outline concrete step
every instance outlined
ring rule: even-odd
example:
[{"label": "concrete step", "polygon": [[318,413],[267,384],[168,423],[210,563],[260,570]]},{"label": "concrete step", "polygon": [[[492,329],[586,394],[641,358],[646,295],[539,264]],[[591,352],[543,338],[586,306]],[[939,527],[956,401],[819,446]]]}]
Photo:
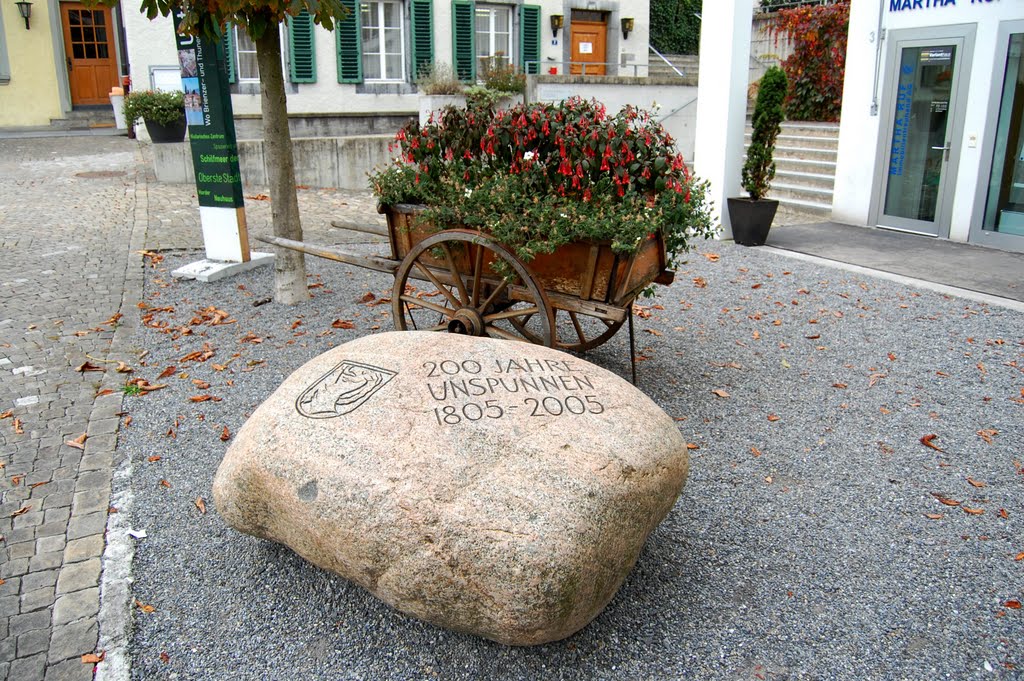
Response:
[{"label": "concrete step", "polygon": [[795,185],[819,189],[826,189],[831,193],[834,188],[834,174],[795,171],[782,169],[777,168],[775,178],[773,184]]},{"label": "concrete step", "polygon": [[[669,61],[686,76],[696,78],[699,72],[699,57],[695,55],[664,54],[665,58]],[[649,71],[649,75],[659,77],[668,77],[677,76],[678,74],[656,54],[652,52],[648,55]]]},{"label": "concrete step", "polygon": [[783,198],[792,199],[831,206],[833,195],[833,188],[810,186],[800,183],[779,181],[778,178],[772,182],[769,194],[770,198]]},{"label": "concrete step", "polygon": [[[777,136],[776,143],[777,146],[795,147],[811,149],[826,149],[836,151],[838,150],[838,138],[819,136],[790,135],[783,133]],[[745,134],[745,145],[749,145],[752,136],[752,132],[748,130]]]},{"label": "concrete step", "polygon": [[800,122],[787,121],[782,123],[782,134],[804,136],[817,136],[834,137],[838,139],[839,131],[839,127],[838,123]]},{"label": "concrete step", "polygon": [[798,159],[835,162],[837,158],[837,151],[830,149],[821,149],[807,148],[798,146],[776,145],[774,155],[776,159]]},{"label": "concrete step", "polygon": [[115,121],[112,106],[83,109],[77,109],[66,113],[64,117],[50,120],[50,127],[59,130],[85,130],[97,128],[115,128]]},{"label": "concrete step", "polygon": [[787,197],[773,195],[769,197],[779,199],[780,206],[796,212],[825,217],[829,217],[832,212],[832,208],[831,203],[824,203],[813,201],[794,199]]},{"label": "concrete step", "polygon": [[812,159],[792,158],[784,158],[776,156],[775,160],[778,172],[789,171],[826,174],[830,176],[834,176],[837,163],[834,161],[829,161]]}]

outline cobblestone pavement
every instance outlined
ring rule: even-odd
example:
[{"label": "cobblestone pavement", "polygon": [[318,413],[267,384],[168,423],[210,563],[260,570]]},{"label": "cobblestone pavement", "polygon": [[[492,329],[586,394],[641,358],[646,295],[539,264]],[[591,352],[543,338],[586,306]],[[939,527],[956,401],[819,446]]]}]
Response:
[{"label": "cobblestone pavement", "polygon": [[[194,187],[153,184],[148,147],[120,137],[68,137],[40,139],[0,139],[0,413],[0,527],[4,558],[0,568],[0,678],[20,681],[92,678],[93,664],[82,663],[82,655],[98,652],[101,570],[110,505],[111,476],[118,462],[113,461],[126,374],[117,372],[118,360],[130,367],[142,349],[130,347],[128,340],[137,322],[143,270],[143,249],[202,249]],[[299,189],[300,205],[308,238],[325,244],[370,239],[330,227],[331,218],[379,222],[370,193]],[[259,188],[246,188],[249,230],[253,236],[270,233],[270,209]]]}]

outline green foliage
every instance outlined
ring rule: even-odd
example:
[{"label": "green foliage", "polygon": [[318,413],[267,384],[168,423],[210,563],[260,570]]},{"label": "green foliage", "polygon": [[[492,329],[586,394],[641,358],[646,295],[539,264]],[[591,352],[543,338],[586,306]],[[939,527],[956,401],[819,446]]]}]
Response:
[{"label": "green foliage", "polygon": [[140,119],[152,121],[164,125],[168,125],[175,122],[184,117],[184,94],[179,91],[169,92],[148,90],[130,91],[124,98],[123,107],[126,121],[130,124],[134,124]]},{"label": "green foliage", "polygon": [[787,89],[787,77],[784,71],[778,67],[771,67],[761,79],[752,120],[752,138],[747,153],[747,158],[742,170],[742,185],[752,199],[757,200],[764,197],[768,191],[776,170],[773,158],[776,139],[780,130],[780,124],[784,118],[783,105]]},{"label": "green foliage", "polygon": [[479,72],[480,79],[485,87],[496,92],[517,94],[524,93],[526,84],[526,76],[518,71],[514,65],[505,63],[493,55],[480,63]]},{"label": "green foliage", "polygon": [[650,0],[650,41],[661,52],[688,54],[697,54],[699,49],[701,20],[699,16],[702,10],[702,0]]},{"label": "green foliage", "polygon": [[772,12],[784,9],[788,9],[799,6],[812,5],[821,5],[835,0],[760,0],[760,7],[763,12]]},{"label": "green foliage", "polygon": [[436,62],[428,65],[421,71],[416,80],[417,85],[421,93],[429,95],[455,95],[464,93],[465,87],[452,67],[446,64]]},{"label": "green foliage", "polygon": [[790,87],[785,106],[789,120],[816,121],[837,121],[840,117],[845,69],[850,6],[849,0],[844,0],[831,5],[805,6],[778,10],[772,30],[777,37],[784,35],[793,41],[794,51],[782,64],[790,80]]},{"label": "green foliage", "polygon": [[459,225],[487,232],[528,262],[536,253],[549,253],[564,244],[582,240],[608,241],[617,252],[635,252],[651,232],[662,231],[671,254],[683,253],[692,239],[714,236],[705,184],[692,176],[674,146],[673,140],[647,112],[629,107],[610,117],[601,104],[574,97],[558,105],[537,103],[500,111],[446,108],[438,119],[422,127],[413,121],[400,131],[392,148],[400,154],[392,165],[371,175],[371,184],[382,204],[421,203],[428,207],[421,216],[439,229]]},{"label": "green foliage", "polygon": [[[312,17],[314,22],[328,30],[333,30],[334,22],[345,17],[348,12],[339,0],[142,0],[140,11],[150,19],[157,17],[173,15],[179,32],[188,35],[201,35],[212,40],[219,39],[227,22],[244,28],[252,40],[259,40],[265,32],[283,22],[286,16],[296,17],[305,8]],[[88,6],[105,5],[111,7],[117,6],[120,0],[82,0]]]},{"label": "green foliage", "polygon": [[142,394],[142,389],[136,384],[125,384],[121,389],[123,394],[127,396],[137,396]]}]

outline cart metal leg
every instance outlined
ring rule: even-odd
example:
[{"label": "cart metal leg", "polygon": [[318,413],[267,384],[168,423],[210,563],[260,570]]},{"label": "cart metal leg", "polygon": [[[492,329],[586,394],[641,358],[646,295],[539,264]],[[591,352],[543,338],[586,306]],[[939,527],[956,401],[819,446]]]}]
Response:
[{"label": "cart metal leg", "polygon": [[632,378],[632,382],[635,387],[637,384],[636,364],[635,341],[633,314],[633,303],[630,301],[629,308],[628,322],[629,334],[630,354]]}]

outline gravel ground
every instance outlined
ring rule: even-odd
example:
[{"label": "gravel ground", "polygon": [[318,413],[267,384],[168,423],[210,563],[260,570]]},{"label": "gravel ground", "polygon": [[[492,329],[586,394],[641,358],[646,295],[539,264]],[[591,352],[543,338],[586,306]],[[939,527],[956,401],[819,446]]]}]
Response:
[{"label": "gravel ground", "polygon": [[[132,374],[169,387],[124,401],[131,423],[121,431],[118,451],[130,469],[128,522],[149,536],[137,541],[133,570],[132,676],[139,679],[538,679],[926,679],[1021,678],[1024,652],[1024,587],[1024,471],[1024,314],[716,242],[693,254],[673,285],[645,304],[637,329],[641,387],[673,417],[694,449],[690,479],[674,509],[649,539],[636,567],[607,609],[582,632],[562,642],[533,648],[511,648],[429,626],[397,613],[347,581],[311,566],[282,546],[239,534],[224,525],[211,502],[211,480],[229,442],[222,441],[290,372],[320,352],[358,336],[391,330],[388,305],[366,306],[363,294],[389,295],[391,277],[309,258],[313,299],[297,307],[253,303],[272,295],[272,272],[267,268],[216,284],[171,281],[169,270],[192,259],[176,253],[147,270],[146,301],[169,328],[141,328],[135,343],[142,356]],[[587,358],[626,377],[629,373],[626,329]],[[237,323],[187,325],[208,305],[226,310]],[[216,353],[205,362],[182,360],[206,344]],[[353,320],[355,329],[331,329],[335,319]],[[189,397],[206,394],[220,399],[193,403]],[[936,450],[921,443],[931,433]],[[156,379],[170,365],[176,374]]]}]

